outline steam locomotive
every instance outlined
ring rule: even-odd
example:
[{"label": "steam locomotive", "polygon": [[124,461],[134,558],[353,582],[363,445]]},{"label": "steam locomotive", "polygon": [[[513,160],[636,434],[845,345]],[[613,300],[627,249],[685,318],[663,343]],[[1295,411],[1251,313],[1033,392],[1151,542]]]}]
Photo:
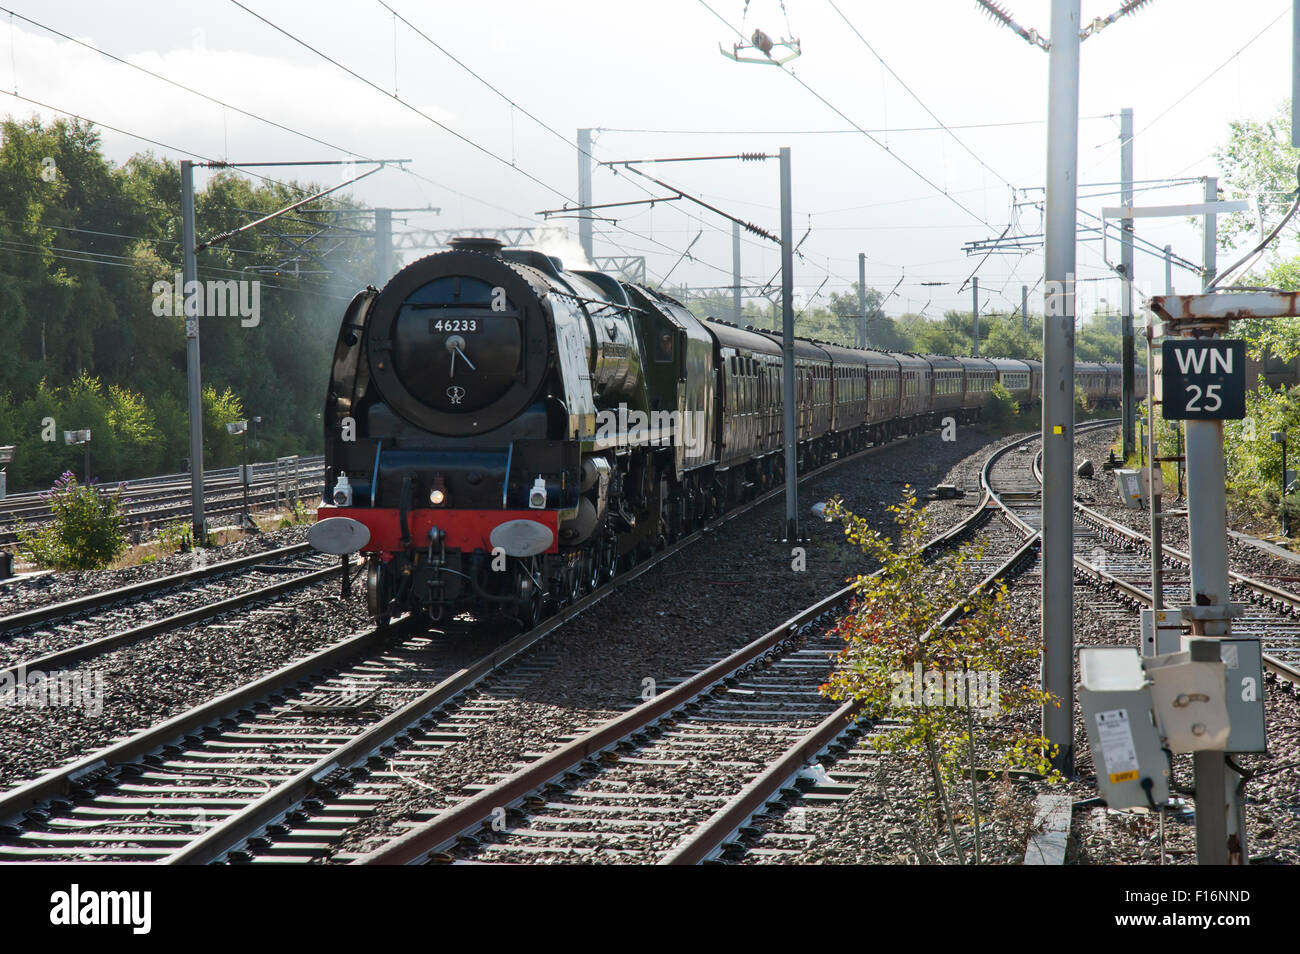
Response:
[{"label": "steam locomotive", "polygon": [[[776,334],[696,316],[664,293],[598,271],[566,270],[560,261],[534,250],[506,248],[493,239],[464,238],[403,268],[381,289],[365,288],[347,306],[338,334],[324,412],[326,492],[311,539],[323,550],[365,553],[368,611],[381,623],[410,610],[435,622],[477,624],[505,618],[527,627],[737,504],[783,481],[781,341]],[[1039,362],[881,352],[797,338],[794,356],[800,467],[811,467],[862,448],[935,427],[945,418],[976,421],[996,381],[1026,408],[1040,400],[1042,375]],[[1079,364],[1077,383],[1098,403],[1118,396],[1118,366]]]}]

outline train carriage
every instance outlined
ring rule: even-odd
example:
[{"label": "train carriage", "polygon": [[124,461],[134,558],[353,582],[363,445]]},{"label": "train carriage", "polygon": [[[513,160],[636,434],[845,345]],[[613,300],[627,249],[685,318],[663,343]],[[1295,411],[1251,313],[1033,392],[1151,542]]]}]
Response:
[{"label": "train carriage", "polygon": [[1030,403],[1033,404],[1039,402],[1042,396],[1042,362],[1036,359],[1028,358],[1030,359],[1017,359],[1028,366],[1030,374]]},{"label": "train carriage", "polygon": [[[797,338],[793,341],[796,376],[796,429],[798,440],[802,443],[827,434],[831,429],[832,407],[832,395],[831,380],[832,362],[829,354],[820,346],[807,339]],[[781,352],[782,337],[774,332],[755,331],[776,345],[778,356]]]},{"label": "train carriage", "polygon": [[835,449],[841,453],[854,449],[864,441],[869,407],[869,359],[868,352],[819,341],[817,345],[831,357],[832,414],[830,422],[830,431]]},{"label": "train carriage", "polygon": [[904,352],[893,353],[900,365],[900,398],[896,424],[892,435],[917,433],[934,424],[934,369],[930,361],[920,355]]},{"label": "train carriage", "polygon": [[967,422],[977,419],[981,414],[997,376],[995,366],[988,359],[971,357],[958,357],[958,361],[962,367],[963,377],[962,418]]},{"label": "train carriage", "polygon": [[924,359],[929,363],[932,370],[932,399],[930,409],[936,421],[948,412],[959,412],[964,404],[965,388],[965,377],[963,365],[959,359],[955,357],[930,354],[924,354]]},{"label": "train carriage", "polygon": [[869,394],[868,428],[870,441],[880,443],[891,439],[901,415],[900,401],[902,396],[901,357],[890,353],[869,350],[865,352],[867,359]]},{"label": "train carriage", "polygon": [[1095,362],[1075,362],[1075,386],[1082,389],[1091,405],[1095,407],[1105,404],[1108,398],[1107,385],[1107,370],[1105,365]]},{"label": "train carriage", "polygon": [[988,360],[993,366],[997,376],[997,381],[1006,389],[1022,408],[1028,407],[1034,400],[1032,385],[1033,371],[1027,362],[1016,359],[994,358]]},{"label": "train carriage", "polygon": [[719,467],[725,469],[774,452],[782,446],[782,431],[780,381],[781,349],[767,336],[726,323],[710,320],[703,325],[716,340],[715,360],[718,371],[720,406],[718,413]]}]

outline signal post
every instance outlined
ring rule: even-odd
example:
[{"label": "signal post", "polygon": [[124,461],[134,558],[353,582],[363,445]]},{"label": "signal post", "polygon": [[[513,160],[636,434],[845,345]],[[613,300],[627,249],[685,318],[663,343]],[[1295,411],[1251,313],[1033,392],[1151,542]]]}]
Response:
[{"label": "signal post", "polygon": [[1230,755],[1265,750],[1263,691],[1259,640],[1232,638],[1231,620],[1242,613],[1242,605],[1231,603],[1227,549],[1224,420],[1245,417],[1245,343],[1224,338],[1232,320],[1253,317],[1279,317],[1300,314],[1296,294],[1252,293],[1208,293],[1188,296],[1157,296],[1149,307],[1163,322],[1168,336],[1162,345],[1162,413],[1166,419],[1186,422],[1187,510],[1192,563],[1190,604],[1181,608],[1182,620],[1192,629],[1184,644],[1192,662],[1224,663],[1224,701],[1231,729],[1223,749],[1194,751],[1197,848],[1199,864],[1246,864],[1248,859],[1242,790],[1244,779]]}]

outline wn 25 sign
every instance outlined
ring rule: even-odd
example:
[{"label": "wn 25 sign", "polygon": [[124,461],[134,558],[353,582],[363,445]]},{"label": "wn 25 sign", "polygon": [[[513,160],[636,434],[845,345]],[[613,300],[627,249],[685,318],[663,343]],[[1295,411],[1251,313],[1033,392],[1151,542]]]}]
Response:
[{"label": "wn 25 sign", "polygon": [[1165,418],[1171,420],[1223,420],[1244,418],[1246,366],[1244,341],[1221,339],[1164,340],[1162,347],[1162,411]]}]

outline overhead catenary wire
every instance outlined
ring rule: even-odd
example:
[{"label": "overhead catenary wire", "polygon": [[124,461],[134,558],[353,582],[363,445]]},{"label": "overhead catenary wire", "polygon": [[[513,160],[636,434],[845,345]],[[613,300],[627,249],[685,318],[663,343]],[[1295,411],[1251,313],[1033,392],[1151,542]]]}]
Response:
[{"label": "overhead catenary wire", "polygon": [[1016,188],[1007,178],[995,170],[969,147],[951,128],[944,124],[935,113],[896,72],[863,35],[855,24],[847,17],[834,0],[827,0],[830,6],[858,39],[879,62],[885,69],[940,127],[944,131],[984,168],[1010,188]]},{"label": "overhead catenary wire", "polygon": [[[235,163],[224,163],[212,156],[172,144],[57,107],[52,104],[22,95],[15,97],[36,107],[70,117],[171,152],[178,152],[206,163],[240,169],[244,173],[267,182],[278,184],[293,191],[305,191],[298,187],[252,171]],[[141,72],[156,80],[176,87],[191,95],[199,96],[225,109],[232,109],[241,114],[292,134],[300,136],[350,156],[361,156],[358,152],[292,128],[284,124],[233,105],[203,92],[170,79],[160,73],[140,68]],[[93,264],[109,264],[119,267],[135,267],[131,265],[103,259],[104,254],[70,249],[66,255],[54,255],[62,260],[86,262]],[[485,202],[477,197],[456,190],[406,169],[402,171],[409,174],[475,202]],[[135,69],[135,65],[111,53],[85,43],[78,44],[110,60]],[[668,251],[678,251],[652,238],[641,236],[632,230],[627,230],[630,234],[646,240]],[[691,256],[693,260],[726,275],[727,270]],[[79,42],[60,31],[50,28],[50,32],[70,42]],[[139,240],[154,242],[165,242],[169,240],[149,239],[142,236],[135,236]],[[242,249],[231,249],[234,253],[261,254]],[[45,30],[46,26],[24,17],[23,19]],[[501,210],[513,216],[524,218],[514,211],[502,208]],[[610,244],[620,247],[618,242],[609,237]],[[214,269],[205,265],[205,270],[230,271],[225,269]],[[39,248],[29,254],[42,254]],[[697,217],[689,216],[697,221],[701,221]]]},{"label": "overhead catenary wire", "polygon": [[101,56],[226,109],[329,148],[344,152],[349,152],[332,143],[229,103],[121,57],[101,48],[63,32],[58,29],[15,12],[0,5],[0,11],[71,43],[91,51]]},{"label": "overhead catenary wire", "polygon": [[[393,101],[502,165],[517,172],[540,187],[568,202],[576,201],[565,192],[556,188],[522,167],[435,118],[407,101],[390,93],[378,84],[303,40],[288,30],[253,10],[239,0],[229,1],[283,36]],[[627,229],[630,234],[662,247],[676,255],[681,252],[651,238]],[[721,273],[729,274],[729,270],[712,264],[703,259],[696,259],[700,263]]]},{"label": "overhead catenary wire", "polygon": [[[118,64],[139,72],[159,82],[167,84],[220,107],[334,150],[345,155],[365,158],[363,153],[306,132],[228,102],[194,87],[177,81],[159,72],[141,67],[113,53],[77,39],[64,32],[32,19],[19,15],[22,20],[63,39],[78,45]],[[381,0],[381,5],[395,15],[394,25],[399,20],[502,98],[511,104],[512,109],[516,109],[576,149],[576,145],[470,68],[404,17],[399,14]],[[206,162],[216,162],[213,157],[186,149],[82,116],[69,115],[170,151],[180,152]],[[466,199],[492,207],[518,218],[527,218],[515,211],[501,207],[475,196],[452,188],[410,169],[401,169],[402,172]],[[23,97],[35,106],[69,114],[51,105]],[[691,256],[694,260],[721,273],[727,270]],[[278,182],[270,177],[243,169],[247,173],[268,182]],[[687,215],[688,218],[717,230],[717,226],[705,222],[697,216]],[[674,253],[678,251],[650,237],[652,243]],[[614,246],[619,244],[607,238]],[[630,230],[626,230],[631,234],[638,234]],[[247,10],[246,6],[237,4]]]},{"label": "overhead catenary wire", "polygon": [[[582,156],[598,163],[593,153],[574,141],[518,102],[463,61],[383,0],[376,0],[379,4],[410,30],[509,105],[512,111],[518,111]],[[680,210],[685,217],[703,227],[722,232],[720,227],[684,210]],[[654,196],[651,191],[638,183],[631,183],[647,195]],[[675,254],[678,250],[664,246],[665,250]],[[707,265],[703,260],[693,259]]]},{"label": "overhead catenary wire", "polygon": [[[805,129],[693,129],[671,128],[603,127],[593,127],[593,131],[631,134],[676,135],[743,135],[766,136],[799,135],[860,135],[862,130],[855,128]],[[1040,119],[939,125],[878,128],[867,127],[866,131],[873,134],[884,134],[998,128],[1037,125],[1045,125],[1047,121]],[[1081,121],[1113,118],[1113,113],[1079,117]]]},{"label": "overhead catenary wire", "polygon": [[[777,64],[778,68],[859,132],[889,155],[932,189],[944,196],[961,211],[992,229],[994,226],[939,185],[896,153],[886,144],[882,142],[853,120],[798,75],[781,64]],[[697,0],[710,14],[743,40],[747,39],[739,30],[709,4],[707,0]]]},{"label": "overhead catenary wire", "polygon": [[[1286,15],[1291,12],[1292,8],[1289,3],[1264,27],[1255,34],[1243,45],[1165,108],[1133,135],[1129,141],[1135,140],[1150,129],[1162,119],[1253,45],[1278,23]],[[1108,152],[1088,168],[1095,168],[1106,158],[1114,154],[1115,148],[1121,148],[1128,143],[1122,140],[1118,145],[1111,143]]]},{"label": "overhead catenary wire", "polygon": [[1271,243],[1300,208],[1300,164],[1296,169],[1297,184],[1296,197],[1289,210],[1267,235],[1248,253],[1226,269],[1222,270],[1208,286],[1207,291],[1213,291],[1225,278],[1262,253],[1267,247]]}]

